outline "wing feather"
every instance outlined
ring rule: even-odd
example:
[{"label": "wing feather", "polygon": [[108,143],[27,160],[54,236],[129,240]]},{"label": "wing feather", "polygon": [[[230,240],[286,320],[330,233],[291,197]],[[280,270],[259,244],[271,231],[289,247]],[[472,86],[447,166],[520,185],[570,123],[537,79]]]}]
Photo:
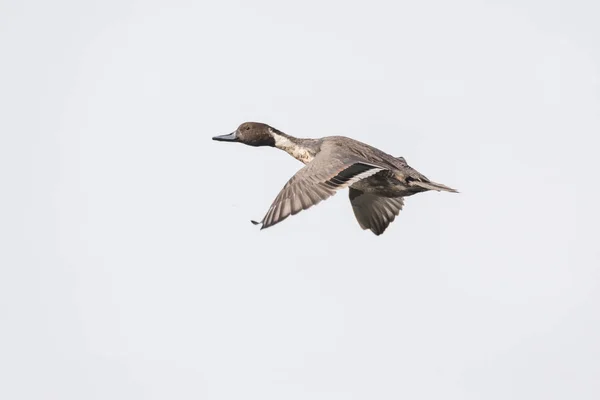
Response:
[{"label": "wing feather", "polygon": [[375,235],[381,235],[394,220],[402,209],[404,203],[402,197],[392,198],[381,197],[365,193],[356,189],[350,188],[350,199],[353,209],[356,218],[362,228],[371,230]]},{"label": "wing feather", "polygon": [[339,190],[347,187],[360,180],[369,177],[385,168],[356,160],[343,160],[337,159],[326,152],[320,152],[313,161],[297,172],[287,183],[277,196],[261,222],[263,229],[270,227],[301,211],[309,208],[332,196]]}]

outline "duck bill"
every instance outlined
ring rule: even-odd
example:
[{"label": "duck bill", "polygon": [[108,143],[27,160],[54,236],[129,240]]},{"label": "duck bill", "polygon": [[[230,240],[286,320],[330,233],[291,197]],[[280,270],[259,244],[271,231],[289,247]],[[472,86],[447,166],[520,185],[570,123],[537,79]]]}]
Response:
[{"label": "duck bill", "polygon": [[212,139],[216,141],[233,142],[237,142],[238,140],[236,133],[237,132],[232,132],[232,133],[224,135],[216,136],[212,138]]}]

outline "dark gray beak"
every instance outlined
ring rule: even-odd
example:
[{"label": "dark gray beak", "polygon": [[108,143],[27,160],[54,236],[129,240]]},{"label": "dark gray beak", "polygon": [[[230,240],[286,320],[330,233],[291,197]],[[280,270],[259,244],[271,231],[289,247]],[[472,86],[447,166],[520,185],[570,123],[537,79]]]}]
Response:
[{"label": "dark gray beak", "polygon": [[236,132],[232,132],[231,134],[216,136],[212,138],[213,140],[220,141],[232,142],[236,142],[238,141],[237,137]]}]

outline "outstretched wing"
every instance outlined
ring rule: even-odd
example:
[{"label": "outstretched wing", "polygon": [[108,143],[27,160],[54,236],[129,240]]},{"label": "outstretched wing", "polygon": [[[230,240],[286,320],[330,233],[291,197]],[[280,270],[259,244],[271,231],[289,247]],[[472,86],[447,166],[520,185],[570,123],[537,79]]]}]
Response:
[{"label": "outstretched wing", "polygon": [[402,197],[392,198],[381,197],[365,193],[356,189],[350,188],[349,195],[353,210],[356,218],[360,225],[364,229],[370,229],[376,235],[381,235],[395,218],[403,207],[404,202]]},{"label": "outstretched wing", "polygon": [[327,152],[321,152],[314,159],[291,178],[277,196],[261,222],[252,222],[262,225],[261,229],[265,229],[282,221],[288,217],[313,206],[335,194],[339,190],[345,188],[360,180],[368,177],[384,169],[382,167],[350,159],[340,159],[333,157]]}]

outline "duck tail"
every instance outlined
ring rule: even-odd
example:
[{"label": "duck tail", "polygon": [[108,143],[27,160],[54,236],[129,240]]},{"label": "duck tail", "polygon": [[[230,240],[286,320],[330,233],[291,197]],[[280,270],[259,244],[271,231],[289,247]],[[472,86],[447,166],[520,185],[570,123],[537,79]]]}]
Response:
[{"label": "duck tail", "polygon": [[459,193],[458,191],[445,185],[430,181],[426,181],[414,180],[409,182],[411,186],[417,186],[428,190],[445,191],[455,193]]}]

